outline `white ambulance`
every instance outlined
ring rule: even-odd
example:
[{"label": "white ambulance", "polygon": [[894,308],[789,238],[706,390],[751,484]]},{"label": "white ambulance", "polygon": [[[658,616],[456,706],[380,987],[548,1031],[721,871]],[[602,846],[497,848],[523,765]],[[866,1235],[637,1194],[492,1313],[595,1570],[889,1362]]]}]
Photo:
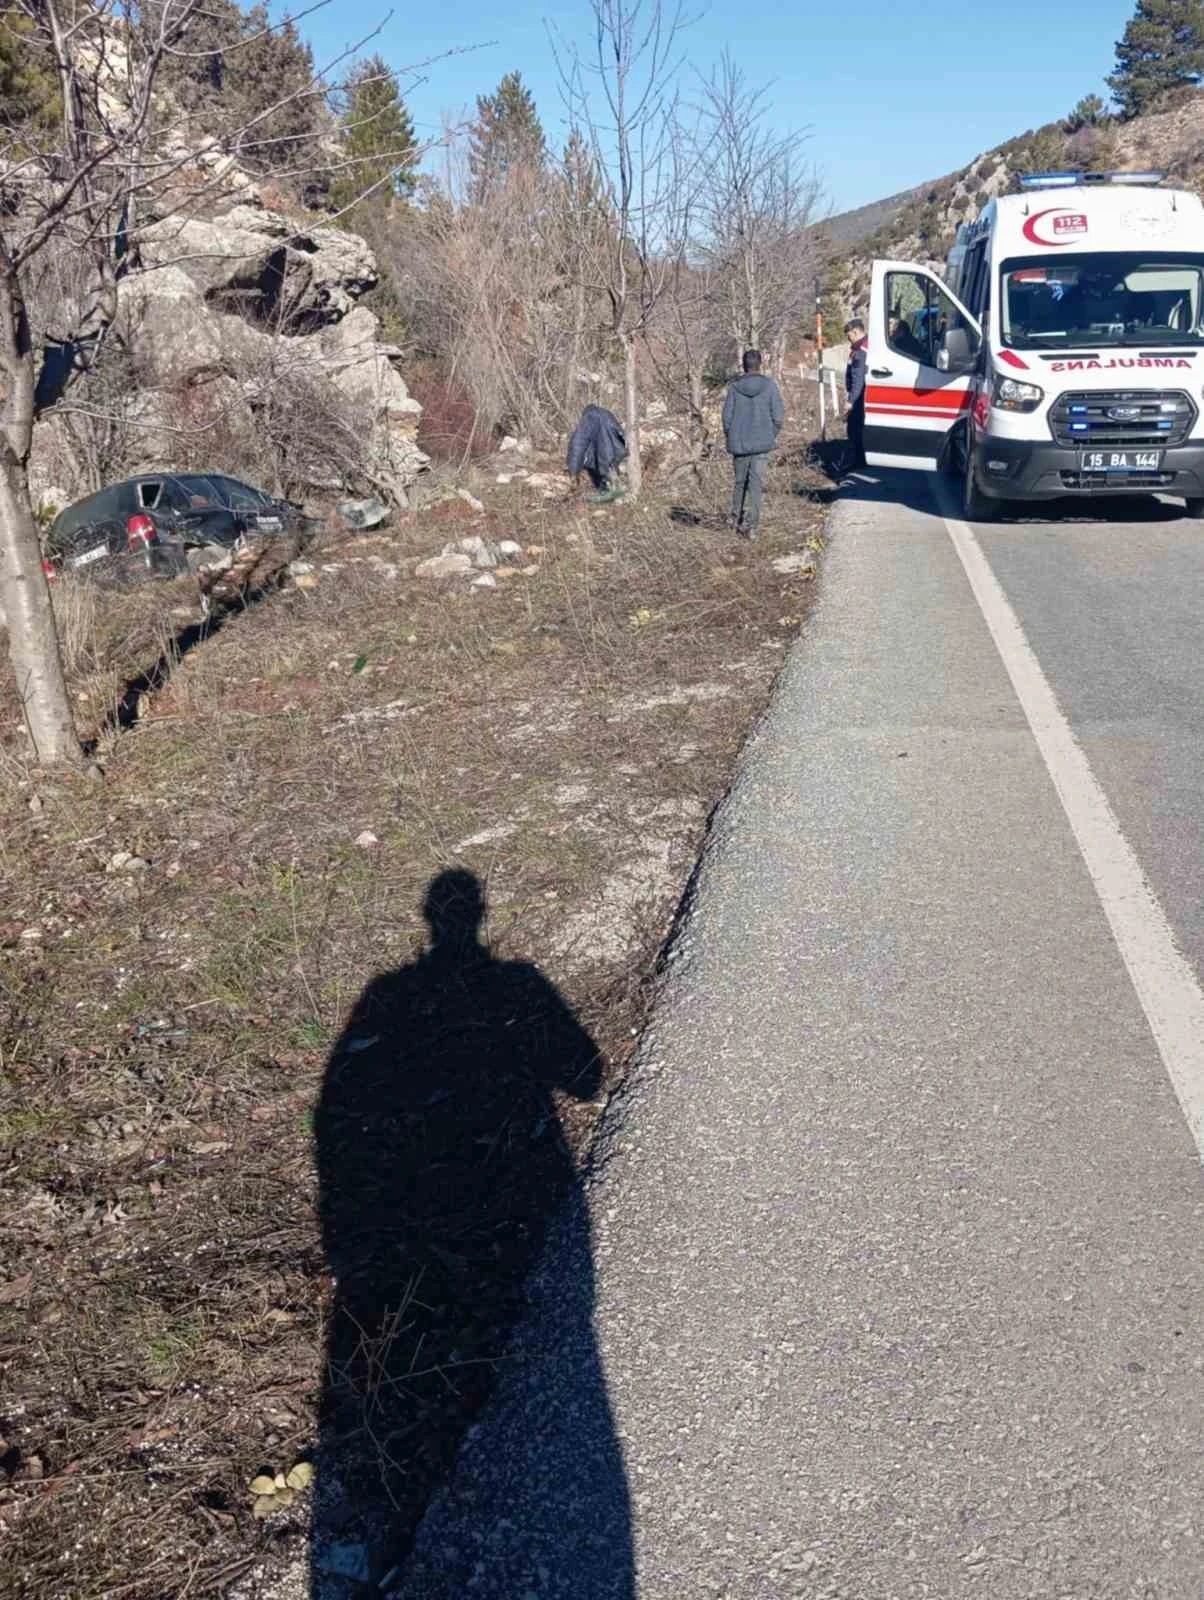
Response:
[{"label": "white ambulance", "polygon": [[959,230],[946,281],[921,265],[895,261],[874,262],[868,336],[864,448],[871,465],[943,470],[961,476],[965,517],[988,521],[1007,503],[1122,493],[1163,493],[1183,498],[1192,517],[1204,517],[1204,211],[1196,195],[1162,187],[1159,173],[1050,173],[1023,179],[1021,193],[992,200],[975,223]]}]

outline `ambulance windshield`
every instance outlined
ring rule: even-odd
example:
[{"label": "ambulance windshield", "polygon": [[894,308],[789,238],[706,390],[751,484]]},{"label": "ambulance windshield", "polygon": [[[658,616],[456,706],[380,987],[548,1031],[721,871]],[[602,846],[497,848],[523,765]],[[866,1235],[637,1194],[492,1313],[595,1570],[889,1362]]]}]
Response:
[{"label": "ambulance windshield", "polygon": [[1204,257],[1170,254],[1153,258],[1144,254],[1119,253],[1051,257],[1006,261],[1002,270],[1001,325],[1003,343],[1006,347],[1065,349],[1139,346],[1197,346],[1204,343]]}]

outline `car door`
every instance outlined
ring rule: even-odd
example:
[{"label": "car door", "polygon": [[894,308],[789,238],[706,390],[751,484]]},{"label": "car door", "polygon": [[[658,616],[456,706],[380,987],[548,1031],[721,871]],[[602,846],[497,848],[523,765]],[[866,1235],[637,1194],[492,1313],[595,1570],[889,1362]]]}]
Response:
[{"label": "car door", "polygon": [[873,263],[868,340],[864,444],[870,465],[934,470],[951,430],[970,408],[981,340],[979,324],[933,272],[914,263],[880,260]]}]

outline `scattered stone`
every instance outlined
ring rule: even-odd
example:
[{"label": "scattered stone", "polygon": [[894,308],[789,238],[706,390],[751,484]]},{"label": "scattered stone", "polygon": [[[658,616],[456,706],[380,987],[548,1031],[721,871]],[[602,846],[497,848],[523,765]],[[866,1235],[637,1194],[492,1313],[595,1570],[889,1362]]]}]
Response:
[{"label": "scattered stone", "polygon": [[419,563],[415,570],[415,575],[422,578],[441,579],[465,575],[473,569],[473,562],[471,556],[460,552],[444,552],[443,554],[429,558]]},{"label": "scattered stone", "polygon": [[530,564],[519,569],[521,575],[530,577],[538,573],[541,570],[539,564]]},{"label": "scattered stone", "polygon": [[498,453],[506,453],[518,450],[519,444],[517,437],[506,435],[501,440],[498,446]]},{"label": "scattered stone", "polygon": [[507,539],[498,542],[496,547],[498,554],[504,557],[511,557],[523,554],[523,546],[515,540]]},{"label": "scattered stone", "polygon": [[186,554],[186,562],[190,571],[220,572],[228,570],[234,565],[235,553],[232,548],[209,545],[188,550]]},{"label": "scattered stone", "polygon": [[530,473],[525,480],[526,486],[546,499],[553,499],[568,496],[572,483],[564,473]]},{"label": "scattered stone", "polygon": [[514,474],[508,473],[499,473],[496,477],[497,484],[502,485],[508,485],[514,481]]},{"label": "scattered stone", "polygon": [[380,499],[372,498],[345,500],[337,504],[336,511],[344,526],[352,530],[365,530],[380,526],[388,519],[389,509]]},{"label": "scattered stone", "polygon": [[371,849],[379,845],[379,840],[375,834],[369,830],[365,829],[356,837],[355,842],[356,846],[362,849]]},{"label": "scattered stone", "polygon": [[472,588],[485,589],[497,588],[497,577],[491,572],[485,572],[474,579],[471,585]]},{"label": "scattered stone", "polygon": [[462,553],[467,555],[477,569],[490,569],[498,566],[498,558],[495,550],[479,534],[461,539],[454,544],[445,547],[444,554]]},{"label": "scattered stone", "polygon": [[456,497],[471,508],[476,515],[483,515],[485,511],[485,505],[465,488],[457,488]]},{"label": "scattered stone", "polygon": [[798,551],[776,558],[771,564],[774,571],[783,576],[814,574],[815,568],[814,555],[807,551]]},{"label": "scattered stone", "polygon": [[294,578],[314,573],[314,568],[312,564],[301,559],[297,559],[290,562],[287,568],[288,574]]},{"label": "scattered stone", "polygon": [[319,576],[314,572],[302,574],[294,579],[294,587],[300,590],[309,591],[315,590],[319,587],[320,581]]},{"label": "scattered stone", "polygon": [[149,869],[150,862],[125,850],[119,850],[112,855],[107,864],[106,870],[111,873],[135,873]]}]

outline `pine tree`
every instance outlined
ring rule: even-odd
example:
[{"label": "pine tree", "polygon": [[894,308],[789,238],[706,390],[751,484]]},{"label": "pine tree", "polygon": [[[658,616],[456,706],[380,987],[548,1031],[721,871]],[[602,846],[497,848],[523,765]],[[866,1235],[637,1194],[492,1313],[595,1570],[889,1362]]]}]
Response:
[{"label": "pine tree", "polygon": [[343,161],[351,163],[332,185],[331,198],[339,208],[351,205],[358,195],[373,191],[361,204],[383,204],[412,195],[417,181],[418,152],[413,123],[399,91],[396,78],[382,58],[374,56],[357,65],[349,84],[341,122],[340,141]]},{"label": "pine tree", "polygon": [[7,137],[18,133],[34,140],[58,126],[59,90],[44,40],[36,42],[34,25],[13,7],[0,4],[0,134]]},{"label": "pine tree", "polygon": [[481,204],[505,179],[508,172],[517,167],[542,168],[546,158],[545,138],[532,95],[516,71],[504,75],[494,94],[477,98],[477,118],[470,132],[470,156],[471,192],[474,203]]},{"label": "pine tree", "polygon": [[1130,119],[1144,111],[1169,90],[1184,86],[1196,86],[1204,76],[1204,0],[1138,0],[1137,9],[1116,48],[1117,70],[1107,81],[1123,116]]},{"label": "pine tree", "polygon": [[1082,98],[1074,107],[1066,119],[1065,124],[1066,132],[1072,134],[1081,130],[1099,127],[1106,119],[1106,107],[1104,101],[1097,95],[1091,94]]}]

